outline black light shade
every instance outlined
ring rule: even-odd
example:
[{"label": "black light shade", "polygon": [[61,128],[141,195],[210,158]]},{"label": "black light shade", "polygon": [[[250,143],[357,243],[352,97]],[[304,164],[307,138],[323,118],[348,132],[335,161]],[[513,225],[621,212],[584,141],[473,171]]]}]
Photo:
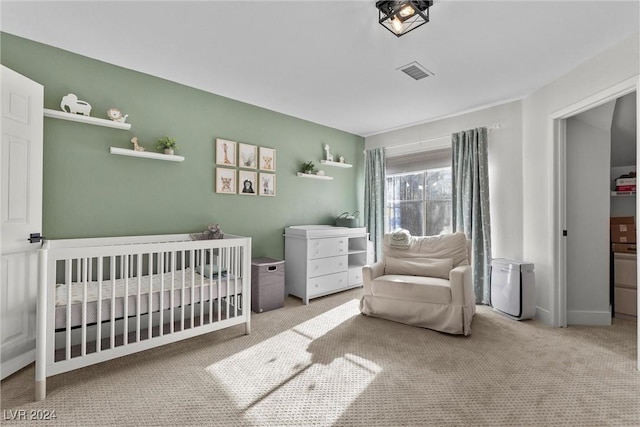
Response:
[{"label": "black light shade", "polygon": [[433,5],[433,1],[393,0],[376,1],[376,7],[379,11],[379,23],[395,35],[399,37],[429,22],[429,7]]}]

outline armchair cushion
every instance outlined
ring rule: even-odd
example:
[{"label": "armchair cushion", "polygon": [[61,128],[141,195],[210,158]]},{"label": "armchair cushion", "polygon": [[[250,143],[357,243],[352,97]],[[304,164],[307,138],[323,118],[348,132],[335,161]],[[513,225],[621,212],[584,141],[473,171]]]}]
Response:
[{"label": "armchair cushion", "polygon": [[376,297],[391,298],[395,300],[426,301],[442,304],[451,304],[452,300],[452,295],[449,280],[431,277],[392,275],[385,275],[373,281],[371,285],[371,294]]},{"label": "armchair cushion", "polygon": [[453,258],[441,258],[443,259],[418,257],[406,258],[385,257],[385,274],[420,276],[433,277],[445,279],[449,279],[449,274],[453,267]]}]

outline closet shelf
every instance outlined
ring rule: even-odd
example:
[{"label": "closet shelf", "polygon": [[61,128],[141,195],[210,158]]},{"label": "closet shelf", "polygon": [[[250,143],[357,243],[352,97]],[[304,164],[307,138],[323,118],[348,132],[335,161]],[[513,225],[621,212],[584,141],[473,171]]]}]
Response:
[{"label": "closet shelf", "polygon": [[611,196],[620,196],[625,197],[634,196],[636,195],[636,191],[611,191]]},{"label": "closet shelf", "polygon": [[130,123],[123,123],[110,120],[77,114],[73,114],[62,111],[48,109],[44,109],[44,116],[47,117],[77,122],[106,127],[114,128],[124,130],[128,130],[132,127]]},{"label": "closet shelf", "polygon": [[351,164],[338,162],[323,160],[321,160],[321,163],[326,165],[331,166],[345,168],[350,168],[354,165]]},{"label": "closet shelf", "polygon": [[158,160],[172,161],[177,162],[181,162],[185,160],[184,156],[172,155],[142,151],[144,152],[137,151],[130,149],[126,149],[114,147],[110,147],[110,153],[112,154],[136,157],[146,158]]},{"label": "closet shelf", "polygon": [[333,177],[324,175],[326,176],[311,174],[307,174],[298,172],[297,175],[299,177],[310,178],[314,179],[329,180],[333,180]]}]

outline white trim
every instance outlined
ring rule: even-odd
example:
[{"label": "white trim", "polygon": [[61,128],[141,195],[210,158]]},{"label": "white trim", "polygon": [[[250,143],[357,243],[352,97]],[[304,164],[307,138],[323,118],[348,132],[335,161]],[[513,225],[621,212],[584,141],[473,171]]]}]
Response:
[{"label": "white trim", "polygon": [[[640,85],[640,75],[636,75],[621,82],[550,114],[548,121],[548,130],[553,145],[550,151],[552,159],[553,171],[551,214],[553,236],[550,247],[553,257],[551,268],[551,276],[554,280],[551,305],[553,326],[563,326],[567,325],[566,288],[567,288],[565,267],[566,250],[562,231],[566,223],[566,185],[564,174],[566,143],[566,136],[564,130],[564,120],[575,115],[611,101],[634,91],[638,92]],[[582,317],[588,315],[590,320],[594,321],[592,316],[600,316],[599,312],[574,312],[570,313],[571,321],[577,320],[588,321]],[[640,343],[640,315],[637,320],[637,344]],[[637,352],[636,368],[640,370],[640,352]],[[636,212],[640,212],[640,197],[636,202]],[[638,150],[636,163],[640,164],[640,150]],[[637,120],[637,131],[640,135],[640,120]],[[636,98],[638,107],[640,107],[640,99]],[[640,293],[638,293],[638,302],[640,307]],[[637,277],[640,279],[640,269]]]},{"label": "white trim", "polygon": [[545,324],[552,324],[552,315],[550,311],[542,308],[536,305],[536,309],[535,318],[541,321]]},{"label": "white trim", "polygon": [[589,311],[575,311],[567,311],[568,324],[584,325],[593,326],[611,326],[611,312]]},{"label": "white trim", "polygon": [[3,380],[14,373],[35,361],[36,352],[35,348],[14,358],[10,360],[2,362],[0,377]]}]

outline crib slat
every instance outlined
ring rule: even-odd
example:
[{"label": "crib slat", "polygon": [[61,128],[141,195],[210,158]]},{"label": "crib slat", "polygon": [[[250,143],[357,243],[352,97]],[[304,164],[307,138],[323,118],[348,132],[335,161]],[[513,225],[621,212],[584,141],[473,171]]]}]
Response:
[{"label": "crib slat", "polygon": [[[216,264],[218,264],[218,270],[221,274],[218,274],[218,279],[216,282],[216,287],[218,294],[218,299],[217,303],[218,307],[218,322],[220,321],[222,314],[222,272],[223,268],[226,248],[220,248],[218,252],[219,256],[217,260],[216,259]],[[230,273],[227,271],[227,275]]]},{"label": "crib slat", "polygon": [[184,249],[181,253],[182,277],[181,295],[180,300],[181,314],[180,327],[181,332],[184,330],[185,310],[185,292],[186,280],[185,282],[186,277],[185,270],[186,272],[185,255]]},{"label": "crib slat", "polygon": [[129,285],[129,259],[130,255],[123,255],[124,269],[123,269],[125,273],[124,278],[124,297],[123,330],[123,345],[127,345],[129,343],[128,336],[128,319],[129,309],[128,305]]},{"label": "crib slat", "polygon": [[154,261],[156,253],[149,253],[149,279],[148,304],[147,312],[148,314],[147,339],[151,339],[153,336],[152,322],[153,314],[153,288],[154,266]]},{"label": "crib slat", "polygon": [[81,267],[82,275],[82,305],[81,328],[81,355],[86,356],[87,325],[87,296],[88,276],[87,278],[88,270],[88,258],[82,258],[82,269]]},{"label": "crib slat", "polygon": [[102,337],[102,296],[103,274],[103,263],[104,261],[102,256],[98,257],[97,274],[98,292],[96,310],[97,310],[96,317],[97,326],[96,329],[96,352],[100,352],[102,347],[101,343]]},{"label": "crib slat", "polygon": [[160,283],[159,308],[159,336],[163,336],[163,315],[164,299],[165,279],[164,281],[165,263],[166,254],[163,250],[160,260],[160,267],[159,269],[161,273],[160,276]]},{"label": "crib slat", "polygon": [[110,349],[113,349],[115,346],[115,330],[116,314],[115,310],[116,296],[115,284],[116,274],[116,256],[110,256],[110,269],[111,291],[111,298],[110,305],[111,309],[110,328]]},{"label": "crib slat", "polygon": [[174,309],[175,303],[174,299],[175,277],[175,251],[171,251],[171,288],[169,302],[170,300],[170,314],[169,312],[170,333],[174,333],[174,329],[175,313]]},{"label": "crib slat", "polygon": [[65,260],[66,274],[65,282],[67,287],[66,312],[65,347],[65,359],[67,360],[71,359],[71,303],[72,305],[71,297],[72,275],[72,259],[67,259],[69,260]]},{"label": "crib slat", "polygon": [[200,321],[199,325],[202,326],[204,323],[204,296],[203,292],[204,284],[204,270],[206,263],[206,259],[204,249],[200,249],[200,254],[201,268],[202,268],[200,276],[200,297],[199,301],[200,309]]},{"label": "crib slat", "polygon": [[200,266],[202,274],[203,265],[199,264],[196,258],[196,253],[194,250],[190,250],[190,255],[193,265],[191,273],[191,280],[190,303],[190,328],[194,327],[194,304],[195,282],[195,269],[196,265]]},{"label": "crib slat", "polygon": [[136,307],[136,342],[140,342],[141,338],[141,304],[142,266],[143,256],[141,253],[136,255],[137,259],[137,272],[136,270],[137,278],[137,284]]}]

